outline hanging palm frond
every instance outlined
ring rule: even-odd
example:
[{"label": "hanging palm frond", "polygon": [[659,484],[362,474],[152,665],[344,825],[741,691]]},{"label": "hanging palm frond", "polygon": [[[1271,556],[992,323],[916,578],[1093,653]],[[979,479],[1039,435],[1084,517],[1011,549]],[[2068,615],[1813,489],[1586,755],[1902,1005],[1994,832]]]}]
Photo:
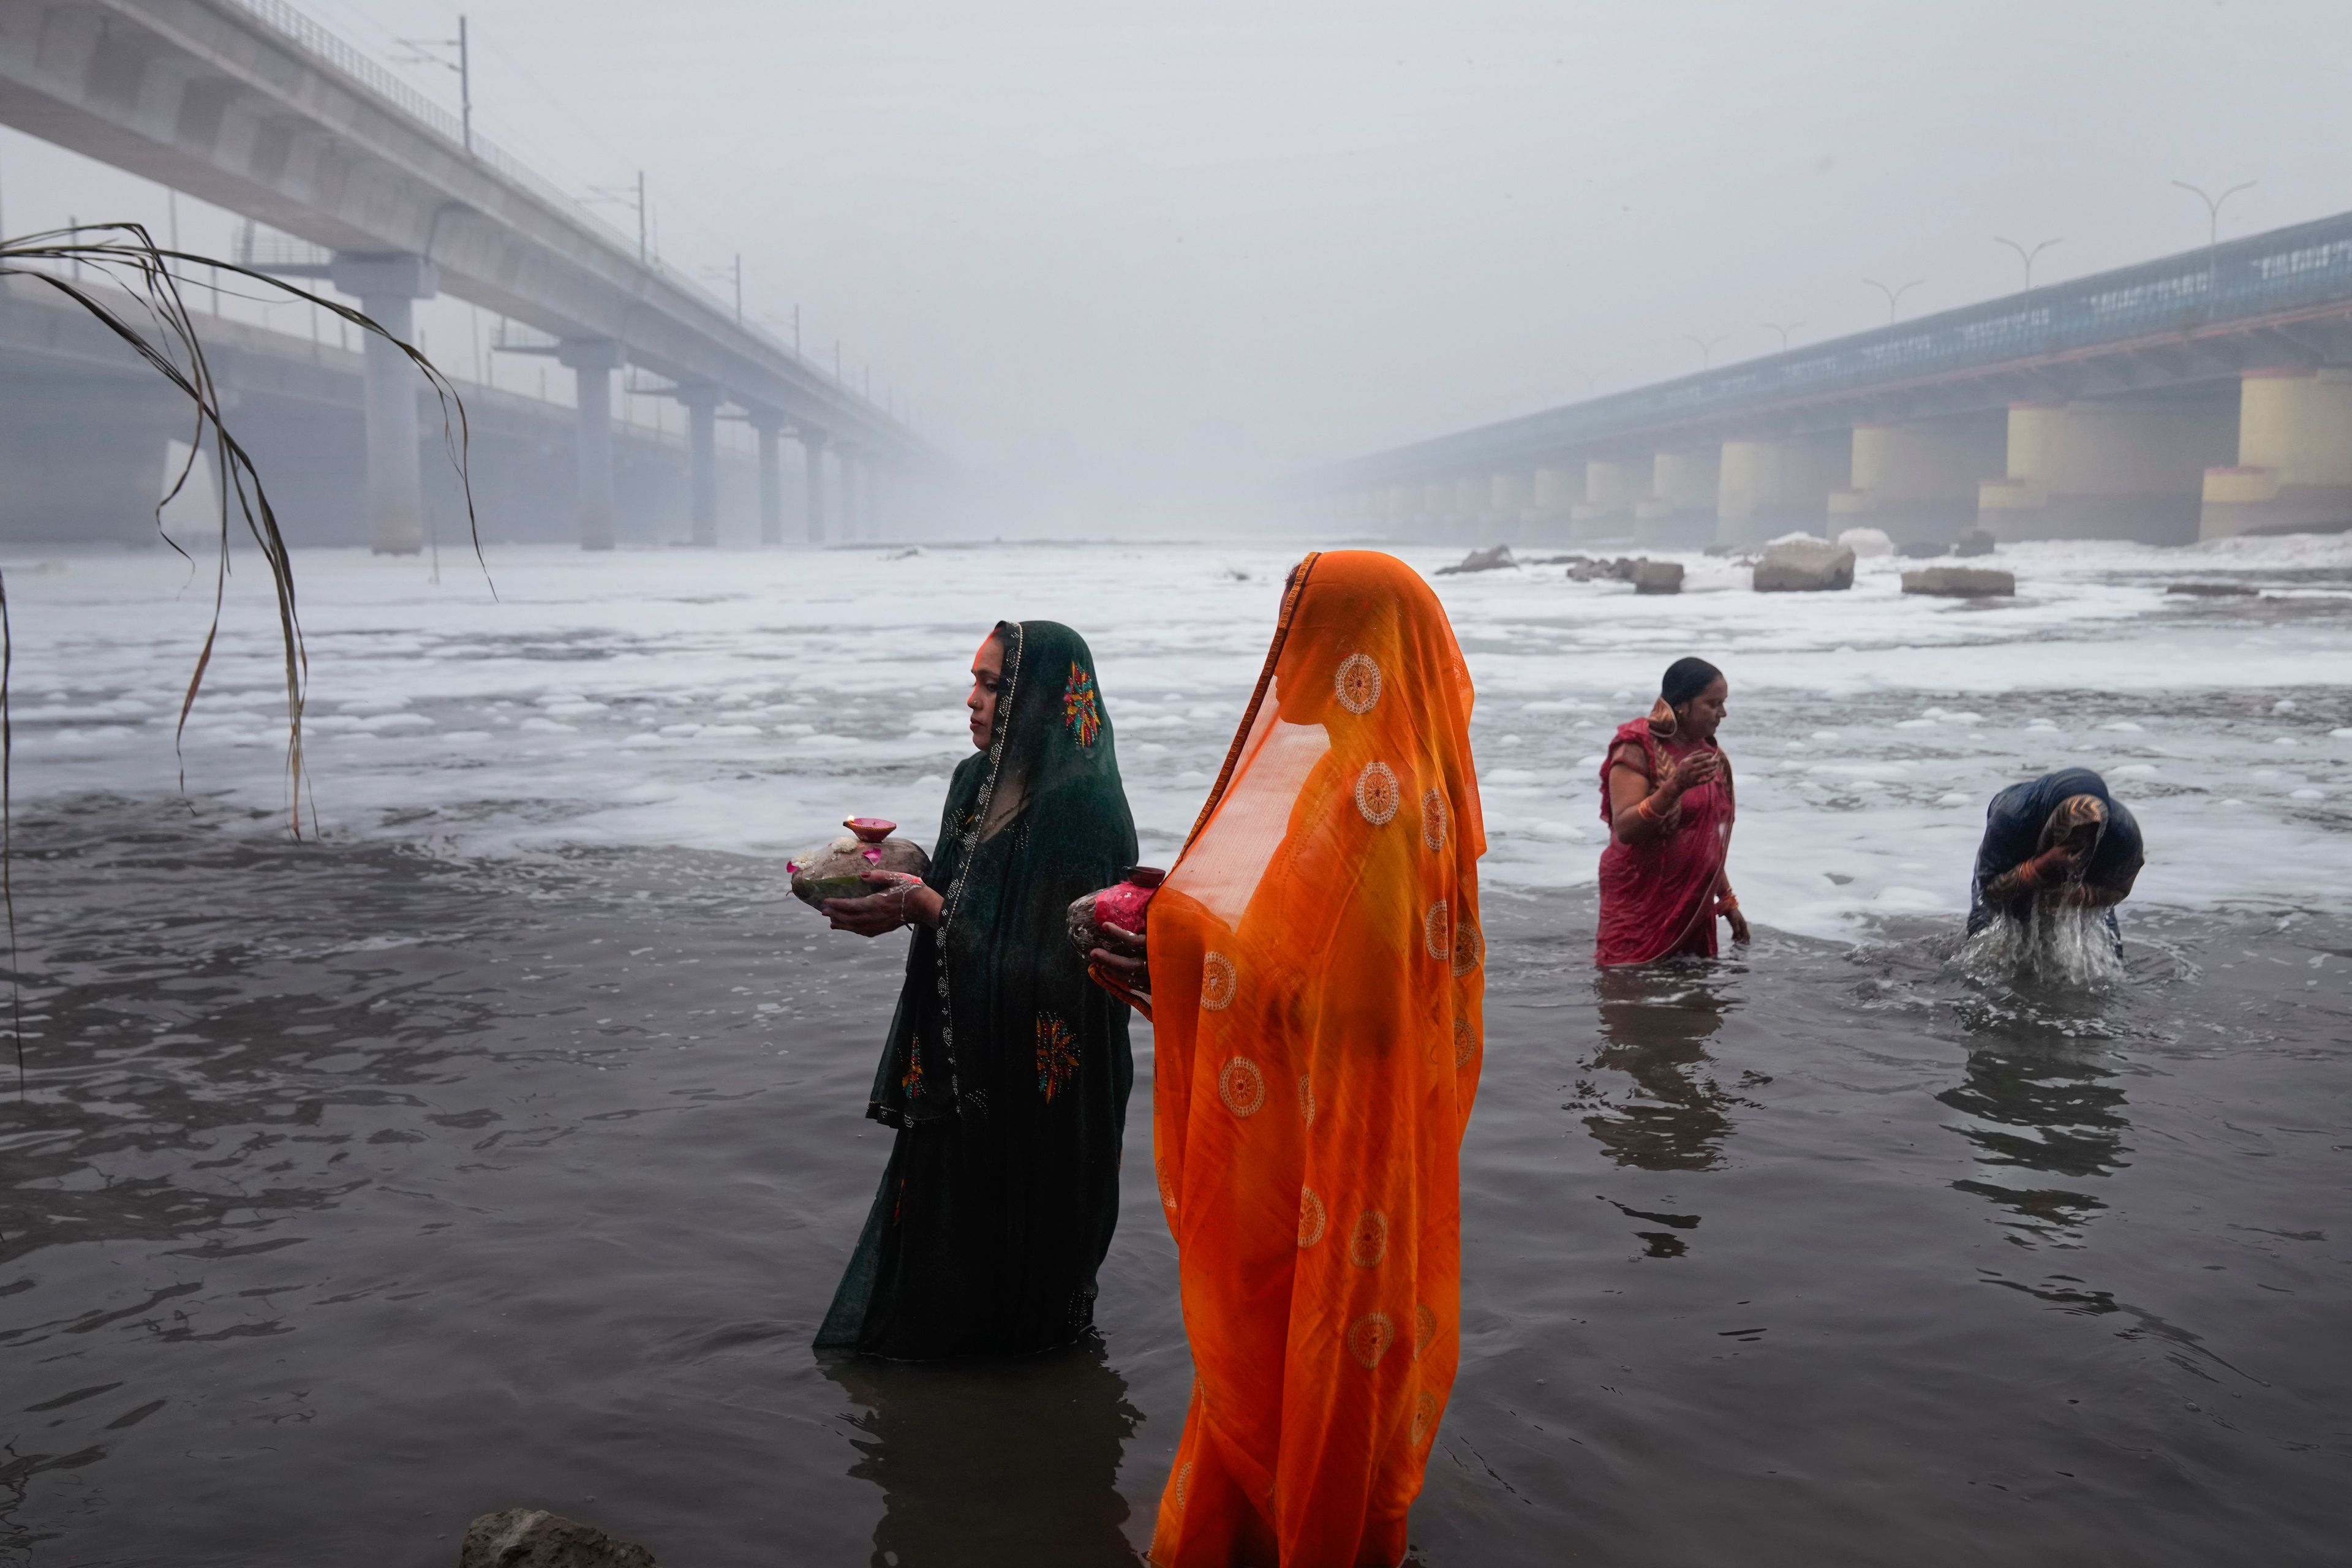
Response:
[{"label": "hanging palm frond", "polygon": [[[398,347],[432,387],[442,408],[444,433],[460,484],[478,563],[483,563],[467,466],[469,435],[464,404],[448,378],[423,354],[363,313],[265,272],[207,256],[159,247],[143,225],[125,222],[78,226],[0,241],[0,277],[24,275],[52,288],[84,309],[190,400],[193,428],[187,454],[155,510],[159,535],[184,558],[187,552],[162,529],[162,511],[186,486],[201,453],[211,451],[219,523],[211,619],[181,702],[173,743],[178,752],[216,645],[226,593],[234,521],[240,520],[257,545],[272,578],[281,636],[287,698],[289,832],[300,838],[304,793],[302,720],[308,673],[290,557],[258,469],[227,426],[222,395],[181,289],[180,265],[202,266],[243,278],[275,294],[308,302]],[[13,649],[7,617],[5,575],[0,575],[0,906],[5,906],[14,997],[16,942],[9,836],[12,748],[9,707]],[[90,268],[121,291],[94,292],[79,280],[81,267]],[[21,1027],[15,1030],[20,1093],[24,1072]]]}]

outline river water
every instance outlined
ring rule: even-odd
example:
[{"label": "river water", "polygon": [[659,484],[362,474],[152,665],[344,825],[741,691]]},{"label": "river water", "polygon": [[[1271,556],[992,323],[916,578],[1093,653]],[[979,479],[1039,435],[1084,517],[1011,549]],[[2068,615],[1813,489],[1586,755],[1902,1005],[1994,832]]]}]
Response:
[{"label": "river water", "polygon": [[[474,1513],[524,1503],[592,1518],[683,1564],[1129,1563],[1145,1540],[1190,1382],[1165,1225],[1136,1183],[1104,1279],[1099,1343],[1007,1367],[908,1368],[817,1357],[807,1346],[885,1159],[885,1132],[860,1117],[900,948],[833,934],[784,894],[776,858],[853,808],[927,825],[957,749],[956,670],[992,616],[1056,614],[1090,633],[1148,851],[1165,854],[1197,805],[1261,655],[1283,559],[1259,547],[1051,547],[884,555],[493,557],[499,602],[459,572],[328,554],[305,561],[312,656],[317,841],[289,843],[249,572],[177,792],[167,715],[203,605],[163,559],[12,562],[20,704],[15,880],[26,974],[26,1092],[0,1107],[0,1560],[46,1563],[445,1563]],[[2352,1189],[2352,953],[2350,554],[2338,543],[2278,540],[2184,553],[2077,545],[2013,552],[2024,595],[1995,608],[1906,601],[1870,569],[1853,595],[1778,602],[1734,587],[1652,601],[1539,568],[1441,582],[1481,689],[1476,735],[1488,813],[1489,1052],[1465,1153],[1465,1362],[1412,1532],[1422,1563],[2333,1563],[2352,1514],[2352,1353],[2343,1345]],[[1760,940],[1721,963],[1598,978],[1590,967],[1595,742],[1675,653],[1697,650],[1729,669],[1744,816],[1733,867]],[[2115,984],[2016,980],[1956,961],[1952,933],[1984,795],[2009,777],[2080,759],[2103,767],[2147,825],[2150,851]],[[2186,601],[2161,590],[2184,575],[2261,586],[2261,595]],[[1149,1145],[1150,1031],[1141,1029],[1130,1148]]]}]

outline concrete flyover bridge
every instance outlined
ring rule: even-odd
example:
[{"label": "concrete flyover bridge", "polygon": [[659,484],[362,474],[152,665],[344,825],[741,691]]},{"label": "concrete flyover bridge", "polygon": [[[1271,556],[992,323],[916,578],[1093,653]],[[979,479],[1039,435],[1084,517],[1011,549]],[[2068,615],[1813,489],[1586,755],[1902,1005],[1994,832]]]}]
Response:
[{"label": "concrete flyover bridge", "polygon": [[[939,462],[903,424],[737,316],[715,297],[646,261],[635,237],[625,237],[375,63],[279,0],[0,0],[0,122],[199,197],[320,247],[323,255],[280,269],[324,276],[393,331],[407,337],[413,301],[443,290],[546,333],[546,349],[576,373],[579,538],[590,549],[614,542],[612,373],[626,363],[659,379],[687,409],[695,541],[716,542],[716,420],[731,408],[759,433],[762,538],[781,539],[779,439],[792,437],[805,447],[811,535],[824,537],[826,453],[834,454],[845,532],[873,523],[883,474],[921,479]],[[417,378],[396,351],[373,341],[365,347],[365,447],[370,535],[378,551],[415,551],[425,536]]]},{"label": "concrete flyover bridge", "polygon": [[2170,543],[2248,532],[2336,531],[2352,527],[2352,213],[2108,272],[1331,465],[1297,479],[1297,494],[1328,524],[1399,536],[1631,541],[1663,545],[1757,542],[1783,532],[1875,525],[1899,542],[1937,542],[1982,526],[2001,540],[2110,537]]}]

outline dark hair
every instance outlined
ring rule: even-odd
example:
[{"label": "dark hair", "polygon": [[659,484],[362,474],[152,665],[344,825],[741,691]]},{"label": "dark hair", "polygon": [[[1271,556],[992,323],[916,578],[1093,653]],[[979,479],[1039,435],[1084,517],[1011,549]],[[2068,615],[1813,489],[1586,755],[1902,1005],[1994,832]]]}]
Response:
[{"label": "dark hair", "polygon": [[1668,666],[1662,681],[1661,695],[1670,707],[1678,709],[1695,699],[1714,683],[1724,679],[1720,670],[1709,662],[1696,657],[1685,657]]}]

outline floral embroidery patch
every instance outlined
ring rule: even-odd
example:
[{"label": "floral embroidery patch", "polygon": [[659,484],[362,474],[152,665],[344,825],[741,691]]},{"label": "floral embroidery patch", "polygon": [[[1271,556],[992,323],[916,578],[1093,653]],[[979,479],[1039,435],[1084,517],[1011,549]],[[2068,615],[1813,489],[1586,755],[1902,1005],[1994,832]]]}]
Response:
[{"label": "floral embroidery patch", "polygon": [[1340,663],[1335,673],[1335,694],[1339,702],[1351,714],[1361,715],[1369,711],[1379,700],[1382,687],[1382,676],[1379,665],[1368,655],[1359,652],[1349,656]]},{"label": "floral embroidery patch", "polygon": [[1311,1187],[1302,1187],[1297,1246],[1302,1248],[1310,1247],[1319,1243],[1326,1232],[1327,1215],[1323,1202]]},{"label": "floral embroidery patch", "polygon": [[1246,1058],[1235,1057],[1224,1063],[1216,1082],[1221,1098],[1229,1110],[1238,1118],[1245,1119],[1255,1114],[1264,1106],[1266,1092],[1264,1077],[1257,1064]]},{"label": "floral embroidery patch", "polygon": [[900,1080],[901,1090],[910,1099],[919,1097],[922,1090],[924,1076],[919,1035],[910,1037],[907,1068]]},{"label": "floral embroidery patch", "polygon": [[1355,788],[1355,797],[1360,812],[1368,822],[1375,826],[1384,826],[1397,815],[1401,802],[1401,791],[1396,774],[1386,763],[1376,761],[1368,764],[1360,774]]},{"label": "floral embroidery patch", "polygon": [[1393,1343],[1394,1329],[1392,1321],[1386,1314],[1375,1311],[1356,1320],[1346,1331],[1345,1342],[1353,1358],[1367,1370],[1374,1369]]},{"label": "floral embroidery patch", "polygon": [[1082,748],[1091,748],[1099,735],[1102,721],[1097,690],[1091,675],[1073,660],[1063,699],[1065,721]]},{"label": "floral embroidery patch", "polygon": [[1444,796],[1436,787],[1426,790],[1422,799],[1423,832],[1425,846],[1433,852],[1444,848],[1448,826],[1449,815]]},{"label": "floral embroidery patch", "polygon": [[1039,1014],[1035,1025],[1035,1056],[1038,1091],[1049,1104],[1075,1078],[1079,1064],[1076,1039],[1068,1025],[1053,1013]]}]

